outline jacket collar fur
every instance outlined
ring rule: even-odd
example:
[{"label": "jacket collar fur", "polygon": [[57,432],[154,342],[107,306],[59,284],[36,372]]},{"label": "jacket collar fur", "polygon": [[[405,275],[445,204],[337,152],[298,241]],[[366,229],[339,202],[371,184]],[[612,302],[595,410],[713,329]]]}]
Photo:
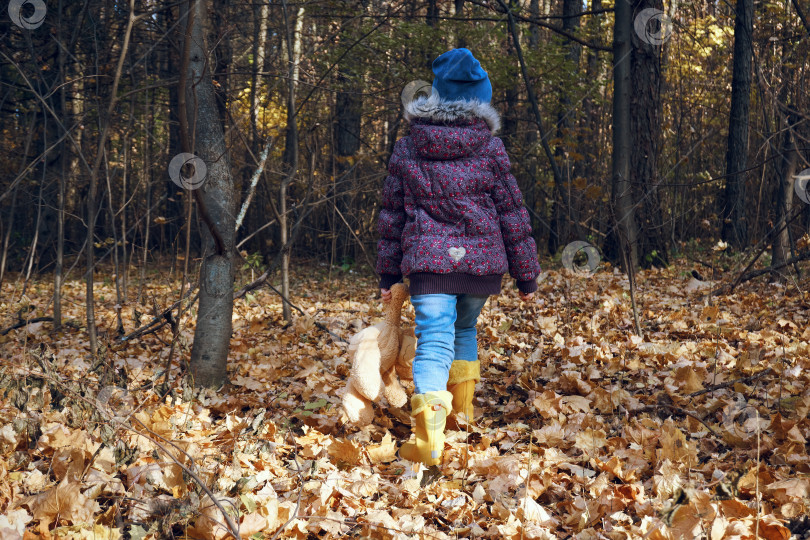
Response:
[{"label": "jacket collar fur", "polygon": [[416,118],[423,118],[433,121],[447,123],[474,118],[480,118],[486,121],[492,133],[497,132],[500,128],[500,117],[498,113],[490,104],[476,100],[446,101],[434,93],[430,96],[422,96],[412,101],[405,107],[404,116],[406,120],[411,121]]}]

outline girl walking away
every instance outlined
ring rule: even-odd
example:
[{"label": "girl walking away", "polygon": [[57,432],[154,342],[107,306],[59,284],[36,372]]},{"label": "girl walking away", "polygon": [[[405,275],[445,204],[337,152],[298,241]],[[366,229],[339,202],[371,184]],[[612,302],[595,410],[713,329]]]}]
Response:
[{"label": "girl walking away", "polygon": [[476,321],[488,296],[500,294],[502,277],[507,270],[517,283],[521,300],[530,301],[537,288],[535,280],[540,270],[528,215],[501,139],[492,135],[499,127],[500,117],[491,104],[492,88],[487,74],[469,50],[462,48],[443,53],[432,64],[434,76],[431,96],[418,98],[406,106],[405,117],[410,123],[410,134],[397,141],[389,163],[389,175],[385,181],[378,227],[379,235],[377,269],[383,301],[389,299],[391,286],[407,275],[415,314],[417,348],[412,370],[416,391],[411,400],[415,441],[404,444],[399,455],[409,460],[435,466],[441,462],[446,424],[451,428],[473,421],[473,392],[480,375],[476,335]]}]

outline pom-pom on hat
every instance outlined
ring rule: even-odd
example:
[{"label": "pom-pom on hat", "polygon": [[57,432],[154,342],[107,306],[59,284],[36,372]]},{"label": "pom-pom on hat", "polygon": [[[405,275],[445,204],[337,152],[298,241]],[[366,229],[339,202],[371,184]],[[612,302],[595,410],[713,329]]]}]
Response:
[{"label": "pom-pom on hat", "polygon": [[441,99],[448,101],[470,100],[477,100],[483,103],[490,102],[492,95],[492,87],[486,71],[482,69],[480,63],[467,48],[458,48],[449,51],[441,55],[433,61],[432,68],[435,75],[432,86]]}]

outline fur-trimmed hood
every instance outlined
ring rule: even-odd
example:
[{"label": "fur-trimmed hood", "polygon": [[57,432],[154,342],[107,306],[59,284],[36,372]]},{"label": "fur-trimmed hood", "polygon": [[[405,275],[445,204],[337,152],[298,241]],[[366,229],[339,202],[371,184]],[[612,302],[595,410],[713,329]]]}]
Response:
[{"label": "fur-trimmed hood", "polygon": [[473,118],[480,118],[485,120],[494,135],[500,128],[500,116],[490,103],[473,100],[446,101],[433,92],[430,96],[421,96],[407,104],[404,111],[404,116],[409,122],[416,118],[423,118],[438,122],[446,123]]}]

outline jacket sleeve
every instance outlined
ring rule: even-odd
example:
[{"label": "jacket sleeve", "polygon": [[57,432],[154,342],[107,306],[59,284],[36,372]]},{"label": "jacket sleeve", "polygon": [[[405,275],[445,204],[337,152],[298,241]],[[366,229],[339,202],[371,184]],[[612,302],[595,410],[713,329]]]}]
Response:
[{"label": "jacket sleeve", "polygon": [[392,285],[402,279],[401,263],[403,255],[401,238],[406,219],[404,204],[404,195],[402,179],[399,173],[399,165],[401,160],[405,142],[402,138],[396,144],[388,165],[388,175],[384,182],[381,205],[377,228],[380,238],[378,242],[376,270],[380,277],[380,288],[388,289]]},{"label": "jacket sleeve", "polygon": [[510,163],[502,141],[494,136],[489,146],[495,178],[492,190],[490,194],[499,217],[499,223],[508,261],[510,275],[515,279],[519,290],[525,294],[537,290],[536,278],[540,272],[536,244],[532,235],[531,224],[528,213],[523,204],[523,198],[515,178],[510,171]]}]

